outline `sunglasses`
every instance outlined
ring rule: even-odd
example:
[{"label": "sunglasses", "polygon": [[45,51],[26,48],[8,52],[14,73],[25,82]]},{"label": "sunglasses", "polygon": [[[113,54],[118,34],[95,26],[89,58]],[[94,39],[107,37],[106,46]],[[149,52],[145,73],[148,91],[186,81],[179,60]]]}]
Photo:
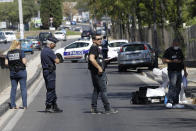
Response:
[{"label": "sunglasses", "polygon": [[99,39],[94,39],[97,40],[102,40],[102,38],[97,38]]}]

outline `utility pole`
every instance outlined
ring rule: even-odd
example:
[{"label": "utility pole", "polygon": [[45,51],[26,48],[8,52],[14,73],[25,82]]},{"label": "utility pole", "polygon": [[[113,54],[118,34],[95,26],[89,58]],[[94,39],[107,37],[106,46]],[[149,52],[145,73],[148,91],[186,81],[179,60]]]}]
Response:
[{"label": "utility pole", "polygon": [[20,26],[19,30],[20,28],[20,39],[24,39],[24,30],[23,19],[23,15],[22,4],[22,0],[18,0],[19,14],[19,19],[20,23],[19,28]]},{"label": "utility pole", "polygon": [[158,51],[157,38],[157,30],[156,17],[156,0],[153,0],[153,16],[154,24],[153,29],[154,39],[155,53],[155,67],[158,68]]}]

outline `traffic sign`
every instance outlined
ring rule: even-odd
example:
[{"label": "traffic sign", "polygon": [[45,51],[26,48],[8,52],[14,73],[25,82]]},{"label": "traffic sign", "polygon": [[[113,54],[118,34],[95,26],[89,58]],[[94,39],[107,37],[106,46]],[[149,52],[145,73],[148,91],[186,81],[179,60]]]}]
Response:
[{"label": "traffic sign", "polygon": [[13,2],[15,0],[0,0],[0,2]]}]

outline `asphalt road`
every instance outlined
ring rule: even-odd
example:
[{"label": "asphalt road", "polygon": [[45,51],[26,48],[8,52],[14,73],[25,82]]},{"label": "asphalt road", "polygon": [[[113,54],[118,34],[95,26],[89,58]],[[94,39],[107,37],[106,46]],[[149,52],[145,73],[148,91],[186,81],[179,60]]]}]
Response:
[{"label": "asphalt road", "polygon": [[[45,87],[43,87],[34,100],[28,108],[24,113],[21,119],[19,119],[16,125],[13,129],[13,131],[80,131],[148,131],[195,131],[196,127],[196,115],[195,111],[188,109],[165,109],[163,105],[158,104],[150,105],[131,105],[130,102],[131,92],[137,90],[139,86],[150,85],[155,85],[158,84],[145,77],[135,71],[129,71],[125,73],[118,73],[116,65],[109,65],[107,70],[108,82],[108,95],[112,106],[120,111],[118,114],[103,115],[105,114],[98,115],[94,115],[90,114],[91,93],[93,89],[89,71],[88,71],[86,63],[75,63],[65,62],[58,65],[57,68],[57,79],[56,83],[57,87],[56,89],[58,98],[58,105],[65,111],[62,113],[44,113],[45,105],[44,107],[45,99]],[[100,110],[104,110],[102,104],[99,99],[98,107],[99,105]]]}]

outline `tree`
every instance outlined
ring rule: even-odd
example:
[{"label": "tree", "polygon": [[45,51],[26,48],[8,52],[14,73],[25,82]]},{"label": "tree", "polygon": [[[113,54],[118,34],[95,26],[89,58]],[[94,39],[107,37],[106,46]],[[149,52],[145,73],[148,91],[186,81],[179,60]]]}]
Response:
[{"label": "tree", "polygon": [[63,12],[64,16],[65,16],[69,18],[70,18],[71,21],[73,15],[75,15],[78,11],[73,7],[72,6],[70,3],[63,3]]},{"label": "tree", "polygon": [[43,27],[44,29],[48,29],[50,25],[49,21],[51,17],[52,19],[53,17],[53,26],[57,28],[62,22],[62,0],[41,0],[41,1],[40,5],[41,3],[40,10],[41,16]]},{"label": "tree", "polygon": [[48,29],[50,24],[49,25],[50,11],[50,7],[49,9],[50,5],[50,1],[48,0],[41,0],[40,3],[40,13],[42,24],[44,29]]},{"label": "tree", "polygon": [[[8,23],[12,23],[12,25],[17,25],[19,22],[19,17],[18,4],[18,0],[14,0],[14,2],[8,3],[0,3],[0,17],[1,15],[0,20],[3,21],[7,21]],[[36,15],[38,8],[36,3],[34,2],[36,1],[28,0],[24,0],[22,1],[23,3],[23,19],[25,24],[29,22],[31,18],[31,17],[36,16]]]},{"label": "tree", "polygon": [[24,23],[27,24],[31,19],[33,17],[37,16],[37,12],[39,9],[39,7],[37,3],[34,2],[36,1],[28,0],[23,0],[23,13]]},{"label": "tree", "polygon": [[62,14],[62,0],[50,0],[51,4],[51,17],[53,17],[53,26],[56,28],[60,26],[62,22],[63,15]]}]

